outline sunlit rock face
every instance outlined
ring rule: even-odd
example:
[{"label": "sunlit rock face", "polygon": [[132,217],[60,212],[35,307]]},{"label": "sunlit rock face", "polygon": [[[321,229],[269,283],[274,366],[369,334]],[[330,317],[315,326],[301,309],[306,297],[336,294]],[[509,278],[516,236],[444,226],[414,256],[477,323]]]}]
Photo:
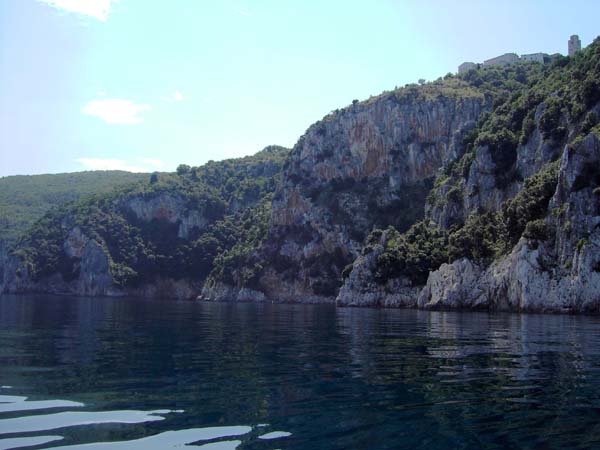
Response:
[{"label": "sunlit rock face", "polygon": [[[339,293],[337,300],[340,305],[355,305],[414,306],[425,309],[480,309],[547,312],[600,312],[600,195],[597,187],[600,180],[596,169],[600,164],[600,138],[592,132],[576,143],[566,145],[539,143],[537,129],[533,134],[532,142],[519,146],[517,164],[527,160],[535,168],[539,168],[553,159],[557,152],[560,156],[556,189],[549,203],[544,221],[548,234],[545,239],[521,238],[511,251],[496,258],[488,265],[462,258],[431,272],[425,286],[412,286],[413,294],[407,298],[401,294],[408,292],[406,284],[402,279],[387,280],[385,285],[378,284],[374,276],[376,258],[382,251],[383,241],[368,253],[356,259],[349,275]],[[442,208],[429,207],[426,214],[430,221],[443,229],[464,219],[463,212],[480,210],[497,211],[505,199],[513,197],[522,188],[523,182],[517,182],[500,189],[493,178],[486,195],[469,201],[481,201],[474,209],[458,208],[449,203]],[[469,174],[481,169],[486,157],[486,149],[477,149],[478,154]],[[468,183],[460,198],[466,203],[469,195]],[[469,183],[481,182],[481,177],[469,177]],[[490,202],[481,202],[486,197]]]},{"label": "sunlit rock face", "polygon": [[595,134],[591,133],[578,143],[564,147],[561,159],[557,187],[548,207],[549,214],[546,220],[552,233],[547,240],[539,241],[522,238],[509,254],[495,261],[484,270],[466,259],[444,265],[430,275],[427,284],[419,296],[418,305],[424,308],[477,308],[556,312],[596,312],[600,310],[600,202],[596,186],[597,180],[596,169],[600,163],[600,140]]},{"label": "sunlit rock face", "polygon": [[272,205],[272,224],[267,238],[257,257],[263,267],[258,282],[253,288],[271,300],[311,302],[334,300],[341,284],[340,274],[345,267],[357,258],[365,238],[373,228],[393,225],[403,231],[422,216],[426,198],[438,168],[462,155],[461,142],[464,135],[475,126],[476,121],[486,106],[482,96],[464,97],[440,96],[420,101],[392,94],[385,95],[334,113],[311,126],[294,148],[286,165]]}]

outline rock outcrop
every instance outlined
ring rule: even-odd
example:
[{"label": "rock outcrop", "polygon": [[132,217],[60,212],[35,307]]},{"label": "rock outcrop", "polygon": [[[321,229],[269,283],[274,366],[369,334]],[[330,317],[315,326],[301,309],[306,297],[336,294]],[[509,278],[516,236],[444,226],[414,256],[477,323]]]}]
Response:
[{"label": "rock outcrop", "polygon": [[417,307],[417,298],[421,288],[412,286],[409,280],[402,278],[395,278],[388,280],[383,284],[378,281],[375,273],[376,269],[377,259],[383,252],[388,236],[384,231],[379,241],[369,248],[363,249],[363,253],[354,261],[352,269],[345,280],[336,299],[337,304],[341,306],[370,306],[393,307]]},{"label": "rock outcrop", "polygon": [[[115,274],[116,267],[108,249],[103,241],[90,237],[77,225],[73,225],[74,219],[68,216],[61,219],[64,237],[61,243],[64,257],[58,270],[33,276],[27,263],[18,253],[6,257],[1,287],[3,291],[8,293],[39,292],[92,296],[124,296],[194,298],[201,288],[201,284],[167,277],[157,277],[150,282],[142,283],[135,286],[123,286],[118,283]],[[187,238],[190,229],[200,228],[209,221],[200,216],[199,212],[188,208],[181,198],[168,194],[162,194],[151,198],[136,196],[129,198],[120,205],[126,213],[135,215],[136,219],[147,222],[155,220],[173,224],[178,231],[179,237]]]},{"label": "rock outcrop", "polygon": [[[461,140],[475,125],[481,113],[489,107],[482,94],[468,91],[468,95],[459,95],[454,92],[416,99],[412,96],[393,93],[335,112],[310,127],[291,152],[273,201],[271,227],[264,244],[256,256],[263,269],[253,289],[276,301],[333,302],[341,285],[341,271],[359,256],[363,241],[373,228],[392,225],[403,231],[423,215],[425,200],[437,171],[441,166],[462,156]],[[206,288],[204,296],[208,298],[219,297]]]},{"label": "rock outcrop", "polygon": [[[358,258],[336,301],[343,305],[401,306],[412,305],[425,309],[477,309],[540,312],[600,312],[600,196],[597,186],[599,179],[592,167],[600,167],[600,137],[591,133],[578,143],[564,147],[559,172],[557,187],[548,207],[548,214],[545,221],[552,233],[545,239],[533,239],[521,238],[509,254],[494,260],[489,267],[463,257],[430,273],[426,285],[411,287],[413,295],[407,298],[403,295],[408,289],[404,279],[389,279],[383,285],[374,281],[375,259],[383,251],[381,245],[367,255]],[[400,294],[401,301],[393,301]]]},{"label": "rock outcrop", "polygon": [[554,232],[547,240],[539,241],[522,238],[509,255],[496,261],[486,270],[476,269],[470,261],[464,260],[445,265],[431,274],[419,298],[419,307],[430,308],[485,307],[491,309],[554,312],[600,312],[600,201],[596,187],[597,168],[590,172],[591,167],[600,167],[600,138],[591,132],[578,144],[565,147],[561,162],[557,188],[549,206],[550,213],[547,220]]}]

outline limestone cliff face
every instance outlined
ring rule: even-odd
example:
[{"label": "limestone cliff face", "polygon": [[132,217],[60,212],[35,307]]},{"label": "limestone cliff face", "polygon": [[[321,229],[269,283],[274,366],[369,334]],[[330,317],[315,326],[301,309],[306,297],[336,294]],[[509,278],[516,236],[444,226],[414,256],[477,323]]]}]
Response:
[{"label": "limestone cliff face", "polygon": [[[483,307],[493,309],[564,312],[587,312],[600,311],[600,199],[597,187],[600,158],[600,139],[593,133],[589,133],[581,142],[562,147],[562,151],[557,188],[548,208],[549,214],[545,221],[552,234],[543,241],[522,238],[510,254],[496,261],[489,267],[484,269],[467,260],[461,260],[444,265],[430,275],[427,284],[419,296],[418,305],[425,308]],[[527,161],[534,167],[553,153],[549,145],[540,145],[536,142],[520,159]]]},{"label": "limestone cliff face", "polygon": [[[596,169],[600,163],[600,138],[592,132],[576,144],[563,146],[557,187],[548,207],[548,214],[544,222],[550,233],[546,239],[532,239],[522,238],[509,254],[497,259],[489,266],[464,258],[443,265],[429,275],[426,285],[422,287],[412,287],[414,293],[408,298],[399,294],[409,292],[400,279],[388,280],[386,285],[376,284],[373,275],[375,265],[372,259],[382,251],[376,247],[370,255],[358,257],[337,299],[339,304],[350,305],[365,304],[369,305],[412,306],[427,309],[481,309],[548,312],[599,312],[600,307],[600,198],[597,187],[599,180]],[[445,226],[445,219],[453,213],[437,215],[440,225]],[[520,152],[527,153],[527,146],[520,146]],[[536,141],[532,150],[541,148]],[[503,195],[509,197],[506,190]],[[539,165],[537,158],[534,165]]]},{"label": "limestone cliff face", "polygon": [[109,256],[99,243],[85,236],[78,227],[74,227],[68,234],[67,238],[64,242],[64,248],[65,252],[75,265],[77,276],[66,279],[58,272],[37,278],[31,276],[29,265],[17,254],[8,256],[6,262],[2,283],[3,290],[9,293],[38,292],[64,294],[93,295],[113,295],[119,293],[114,287],[110,271]]},{"label": "limestone cliff face", "polygon": [[[329,116],[310,127],[294,148],[286,164],[272,206],[272,222],[269,234],[257,256],[263,268],[257,283],[252,288],[272,300],[309,302],[334,300],[341,284],[340,273],[359,256],[363,240],[374,227],[393,225],[402,231],[422,216],[426,196],[431,187],[436,171],[444,164],[461,156],[460,142],[465,134],[472,129],[486,105],[483,96],[440,96],[419,100],[388,94],[364,103],[359,103]],[[219,297],[216,293],[205,292],[207,298]]]},{"label": "limestone cliff face", "polygon": [[166,222],[177,226],[177,237],[188,240],[192,232],[201,230],[207,226],[209,221],[201,211],[188,207],[184,198],[176,193],[164,193],[158,196],[147,198],[140,196],[125,199],[122,203],[121,208],[133,215],[139,221],[148,223],[154,220]]},{"label": "limestone cliff face", "polygon": [[[32,277],[29,266],[18,253],[4,256],[0,281],[0,291],[11,293],[32,292],[97,296],[127,296],[185,298],[195,298],[201,290],[201,281],[193,281],[168,277],[157,277],[150,281],[133,286],[122,286],[116,281],[114,261],[110,251],[101,239],[90,237],[80,226],[74,225],[73,217],[67,216],[61,219],[64,237],[61,244],[68,270],[62,271],[58,267],[51,273]],[[178,238],[188,239],[193,231],[199,232],[210,222],[200,210],[190,208],[178,194],[166,192],[155,196],[134,196],[125,198],[117,207],[136,221],[147,223],[154,221],[172,224],[176,229]]]},{"label": "limestone cliff face", "polygon": [[[496,99],[491,113],[483,116],[474,130],[465,137],[460,159],[449,158],[438,173],[425,205],[424,219],[403,235],[389,230],[389,244],[380,230],[371,234],[362,253],[345,272],[346,278],[337,298],[338,305],[361,305],[414,306],[427,309],[477,309],[554,312],[600,312],[600,177],[600,89],[599,40],[577,57],[545,67],[525,84]],[[474,71],[464,78],[480,86],[482,78],[492,72]],[[372,242],[378,235],[383,237],[376,246]]]},{"label": "limestone cliff face", "polygon": [[[563,150],[564,145],[551,138],[545,138],[539,128],[540,117],[546,108],[546,103],[541,103],[537,108],[534,117],[534,127],[529,138],[526,143],[520,143],[515,149],[515,162],[504,171],[494,159],[488,146],[480,146],[475,148],[473,161],[469,166],[464,178],[457,183],[442,183],[433,190],[431,199],[426,206],[426,215],[442,228],[447,229],[457,223],[462,223],[470,213],[481,211],[495,211],[499,210],[503,202],[515,196],[523,186],[523,181],[536,173],[546,164],[557,159]],[[520,175],[505,182],[507,173]]]},{"label": "limestone cliff face", "polygon": [[[555,212],[546,219],[553,235],[541,242],[522,239],[509,255],[497,261],[481,274],[477,284],[482,292],[480,300],[493,308],[506,308],[516,310],[567,312],[596,312],[600,310],[600,203],[596,187],[597,180],[597,168],[600,163],[600,140],[595,134],[591,133],[579,143],[565,147],[562,155],[557,188],[548,209]],[[446,304],[433,288],[430,295],[419,297],[419,303],[426,307],[441,301]]]},{"label": "limestone cliff face", "polygon": [[[103,213],[86,229],[84,219],[64,218],[58,231],[37,240],[45,246],[41,258],[34,246],[0,257],[0,291],[66,292],[87,295],[139,295],[233,301],[332,302],[349,306],[392,306],[431,309],[458,308],[566,312],[600,311],[600,129],[599,46],[593,49],[549,65],[526,65],[479,71],[390,92],[336,111],[310,127],[291,152],[250,167],[242,160],[235,169],[227,162],[195,169],[166,187],[142,188],[133,195],[120,195],[94,206]],[[107,235],[112,229],[119,234],[114,240]]]}]

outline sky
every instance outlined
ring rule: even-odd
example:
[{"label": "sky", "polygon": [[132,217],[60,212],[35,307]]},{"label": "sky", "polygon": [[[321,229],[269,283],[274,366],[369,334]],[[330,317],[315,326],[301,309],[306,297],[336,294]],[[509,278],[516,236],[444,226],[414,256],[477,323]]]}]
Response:
[{"label": "sky", "polygon": [[568,36],[578,33],[585,47],[599,34],[600,1],[594,0],[501,0],[369,0],[0,0],[0,176],[114,169],[146,172],[174,170],[179,164],[200,165],[208,161],[250,155],[273,143],[291,147],[310,125],[338,107],[421,79],[432,80],[451,72],[463,61],[479,62],[504,53],[566,53]]}]

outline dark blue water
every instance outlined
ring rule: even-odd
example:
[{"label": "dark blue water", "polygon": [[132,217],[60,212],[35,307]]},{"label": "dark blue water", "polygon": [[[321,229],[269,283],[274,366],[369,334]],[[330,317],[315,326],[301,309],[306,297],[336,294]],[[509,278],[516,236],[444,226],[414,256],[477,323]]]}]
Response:
[{"label": "dark blue water", "polygon": [[172,448],[233,449],[488,449],[523,448],[535,449],[600,448],[600,318],[588,317],[435,312],[337,308],[326,306],[185,303],[114,299],[3,296],[0,305],[0,448],[78,448],[85,443],[115,443],[80,447],[86,449],[168,449]]}]

